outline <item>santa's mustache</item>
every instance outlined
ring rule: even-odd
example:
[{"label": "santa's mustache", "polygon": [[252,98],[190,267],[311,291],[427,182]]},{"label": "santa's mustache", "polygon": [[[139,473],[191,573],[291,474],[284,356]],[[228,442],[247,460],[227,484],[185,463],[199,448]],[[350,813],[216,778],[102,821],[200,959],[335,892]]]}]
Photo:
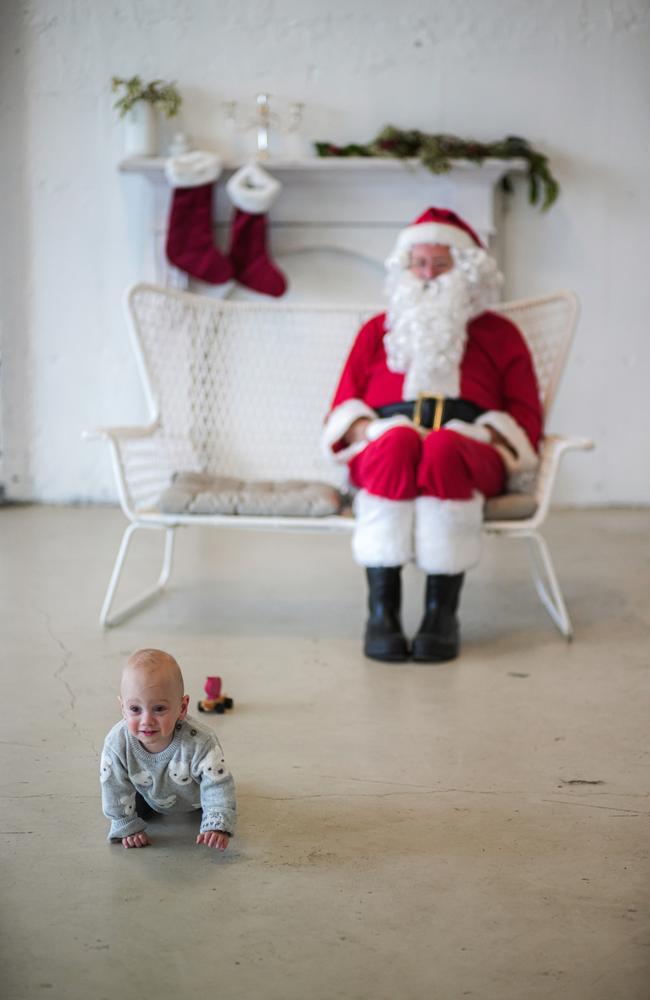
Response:
[{"label": "santa's mustache", "polygon": [[414,294],[418,294],[418,301],[434,301],[440,298],[446,290],[444,285],[439,284],[441,277],[429,279],[415,279],[417,284],[414,288]]},{"label": "santa's mustache", "polygon": [[459,272],[449,272],[432,279],[419,278],[407,271],[389,276],[386,289],[388,295],[391,312],[403,314],[412,311],[425,312],[436,312],[438,308],[456,308],[468,302],[469,296],[468,284],[463,274]]}]

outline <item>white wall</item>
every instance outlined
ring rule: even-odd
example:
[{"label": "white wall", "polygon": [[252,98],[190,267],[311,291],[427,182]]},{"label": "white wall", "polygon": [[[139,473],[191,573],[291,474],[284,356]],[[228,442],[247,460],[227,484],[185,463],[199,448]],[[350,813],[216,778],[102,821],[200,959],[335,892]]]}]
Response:
[{"label": "white wall", "polygon": [[215,148],[222,124],[221,100],[250,101],[258,90],[307,103],[306,133],[335,141],[369,140],[385,122],[489,140],[517,133],[547,152],[563,188],[559,202],[546,216],[528,207],[523,183],[508,204],[503,237],[509,296],[524,296],[569,286],[582,300],[582,317],[575,347],[552,419],[552,427],[595,437],[598,451],[568,461],[556,499],[572,503],[647,503],[650,499],[650,467],[646,428],[650,427],[650,340],[645,329],[650,309],[647,274],[649,195],[650,4],[644,0],[359,0],[354,4],[329,0],[101,0],[33,0],[2,4],[0,94],[2,113],[2,396],[4,452],[0,474],[11,497],[53,501],[113,499],[115,493],[103,446],[80,443],[82,427],[138,421],[144,409],[119,305],[123,288],[143,275],[131,237],[134,205],[115,166],[122,154],[122,134],[107,85],[112,74],[176,79],[185,98],[184,125],[197,144]]}]

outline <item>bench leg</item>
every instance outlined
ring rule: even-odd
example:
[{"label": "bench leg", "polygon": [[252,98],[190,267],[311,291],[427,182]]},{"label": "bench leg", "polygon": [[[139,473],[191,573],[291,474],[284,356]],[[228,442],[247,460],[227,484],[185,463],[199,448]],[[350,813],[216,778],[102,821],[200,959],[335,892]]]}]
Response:
[{"label": "bench leg", "polygon": [[528,549],[535,586],[540,599],[557,628],[568,642],[573,639],[573,628],[559,584],[547,545],[543,537],[534,530],[524,536],[528,544]]},{"label": "bench leg", "polygon": [[[100,625],[105,628],[112,627],[119,624],[128,617],[135,613],[162,593],[171,573],[174,541],[174,527],[161,528],[161,526],[130,523],[125,530],[100,614]],[[162,569],[156,585],[145,592],[136,599],[123,607],[112,615],[110,612],[132,536],[140,528],[148,528],[165,531],[165,538]]]}]

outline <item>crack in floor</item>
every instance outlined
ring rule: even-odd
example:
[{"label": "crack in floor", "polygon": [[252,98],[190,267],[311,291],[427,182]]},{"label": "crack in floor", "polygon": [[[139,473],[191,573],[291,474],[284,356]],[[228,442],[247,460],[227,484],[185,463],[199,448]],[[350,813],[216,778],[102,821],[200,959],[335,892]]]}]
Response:
[{"label": "crack in floor", "polygon": [[75,720],[73,715],[77,702],[76,694],[67,679],[63,676],[71,661],[73,654],[53,631],[50,617],[43,609],[36,607],[35,610],[43,617],[48,635],[58,647],[63,655],[61,665],[53,672],[53,677],[62,684],[68,695],[68,708],[58,713],[61,719],[69,723],[74,731],[91,749],[96,757],[99,752],[92,739],[79,725]]}]

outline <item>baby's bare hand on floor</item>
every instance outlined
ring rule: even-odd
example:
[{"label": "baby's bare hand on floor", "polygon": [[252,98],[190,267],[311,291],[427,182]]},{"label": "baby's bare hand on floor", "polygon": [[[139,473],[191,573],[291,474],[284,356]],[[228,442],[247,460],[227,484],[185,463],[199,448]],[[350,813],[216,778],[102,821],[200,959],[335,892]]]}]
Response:
[{"label": "baby's bare hand on floor", "polygon": [[151,842],[143,831],[139,833],[122,838],[122,845],[126,848],[136,848],[149,846]]},{"label": "baby's bare hand on floor", "polygon": [[229,835],[221,831],[208,831],[199,834],[196,841],[197,845],[201,844],[224,851],[227,847],[229,842]]}]

